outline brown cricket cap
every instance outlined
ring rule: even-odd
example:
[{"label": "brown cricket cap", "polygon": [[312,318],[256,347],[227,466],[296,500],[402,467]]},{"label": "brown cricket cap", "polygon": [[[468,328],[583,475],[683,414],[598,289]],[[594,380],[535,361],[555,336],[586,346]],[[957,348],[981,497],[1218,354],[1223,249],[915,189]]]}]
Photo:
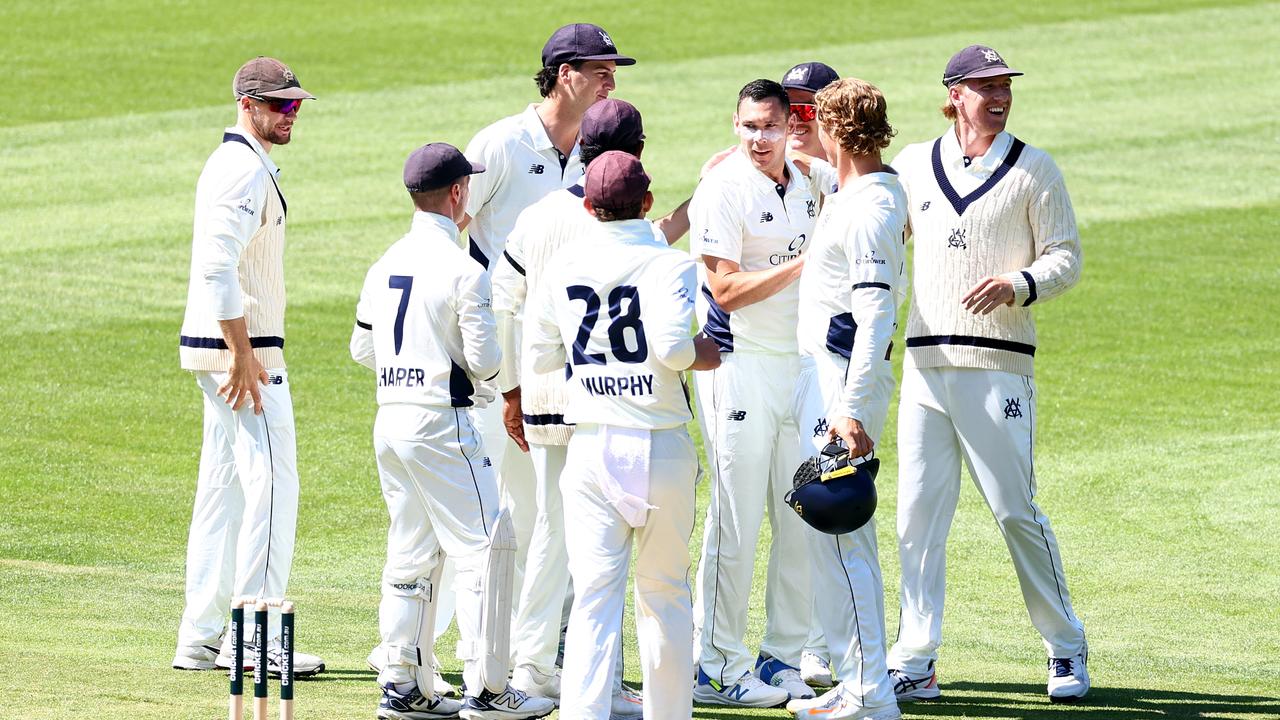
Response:
[{"label": "brown cricket cap", "polygon": [[587,169],[584,186],[585,196],[595,207],[614,210],[630,207],[640,203],[648,190],[651,182],[639,159],[628,153],[620,151],[609,151],[602,154],[592,161]]},{"label": "brown cricket cap", "polygon": [[645,139],[641,115],[633,105],[623,100],[608,98],[596,102],[584,114],[580,131],[582,144],[615,150],[629,150],[634,148]]},{"label": "brown cricket cap", "polygon": [[269,57],[259,56],[243,64],[235,75],[233,82],[233,91],[236,97],[247,96],[258,98],[300,99],[314,99],[313,95],[302,89],[296,76],[283,62]]}]

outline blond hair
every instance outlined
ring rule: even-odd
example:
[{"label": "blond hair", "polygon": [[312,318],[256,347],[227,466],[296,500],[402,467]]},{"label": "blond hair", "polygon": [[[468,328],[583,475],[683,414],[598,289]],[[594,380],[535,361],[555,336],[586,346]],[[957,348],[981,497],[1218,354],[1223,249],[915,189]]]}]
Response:
[{"label": "blond hair", "polygon": [[819,122],[824,130],[836,141],[843,150],[855,155],[866,155],[887,148],[896,132],[887,120],[887,104],[880,90],[870,83],[854,78],[845,78],[828,85],[815,96]]}]

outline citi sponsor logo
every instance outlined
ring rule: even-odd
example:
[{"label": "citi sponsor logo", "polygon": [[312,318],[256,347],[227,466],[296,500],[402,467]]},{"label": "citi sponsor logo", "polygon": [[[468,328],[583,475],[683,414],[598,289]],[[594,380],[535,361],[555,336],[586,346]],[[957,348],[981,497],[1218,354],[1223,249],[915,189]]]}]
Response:
[{"label": "citi sponsor logo", "polygon": [[531,174],[542,175],[545,171],[545,166],[541,164],[532,164],[528,172]]},{"label": "citi sponsor logo", "polygon": [[793,260],[799,257],[802,252],[807,241],[807,234],[801,233],[790,242],[785,253],[775,253],[770,256],[770,263],[776,266]]},{"label": "citi sponsor logo", "polygon": [[745,420],[747,413],[745,410],[732,410],[727,413],[727,420],[740,422]]},{"label": "citi sponsor logo", "polygon": [[653,395],[653,375],[638,375],[636,376],[614,377],[584,377],[579,380],[588,393],[598,396],[614,396],[612,397]]}]

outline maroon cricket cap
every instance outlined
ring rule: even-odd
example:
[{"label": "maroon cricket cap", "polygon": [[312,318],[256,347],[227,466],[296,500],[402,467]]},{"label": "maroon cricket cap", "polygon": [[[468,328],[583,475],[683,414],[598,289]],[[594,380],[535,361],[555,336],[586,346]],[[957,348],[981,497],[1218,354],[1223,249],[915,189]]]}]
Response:
[{"label": "maroon cricket cap", "polygon": [[600,60],[611,60],[620,66],[635,65],[636,59],[619,54],[610,36],[599,26],[587,23],[579,23],[564,26],[555,31],[545,44],[542,53],[542,66],[554,68],[562,64],[579,61]]},{"label": "maroon cricket cap", "polygon": [[610,98],[598,101],[587,110],[583,117],[580,133],[582,144],[615,150],[629,150],[634,148],[645,139],[640,113],[633,105],[623,100]]},{"label": "maroon cricket cap", "polygon": [[313,95],[302,89],[296,76],[285,64],[274,58],[258,56],[240,67],[233,79],[233,91],[236,97],[247,96],[258,98],[301,99],[314,99]]},{"label": "maroon cricket cap", "polygon": [[823,63],[814,61],[799,64],[791,68],[784,76],[781,83],[784,88],[792,88],[817,93],[831,83],[840,79],[838,73],[831,67]]},{"label": "maroon cricket cap", "polygon": [[650,178],[645,172],[639,159],[628,153],[614,150],[603,153],[591,162],[587,169],[584,186],[585,196],[596,207],[614,210],[634,206],[642,201],[650,185]]},{"label": "maroon cricket cap", "polygon": [[950,87],[961,81],[969,79],[1003,76],[1022,76],[1022,72],[1009,68],[1001,56],[992,48],[980,45],[971,45],[953,55],[946,67],[943,78],[944,85]]},{"label": "maroon cricket cap", "polygon": [[485,166],[469,161],[459,149],[447,143],[430,143],[414,150],[407,159],[404,168],[404,183],[409,192],[423,192],[438,189],[453,184],[466,175],[485,172]]}]

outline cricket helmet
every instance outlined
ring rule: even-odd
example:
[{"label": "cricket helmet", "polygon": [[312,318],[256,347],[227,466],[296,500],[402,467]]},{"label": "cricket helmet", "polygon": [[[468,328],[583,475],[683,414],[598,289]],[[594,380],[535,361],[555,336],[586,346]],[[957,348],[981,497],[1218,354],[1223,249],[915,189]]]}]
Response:
[{"label": "cricket helmet", "polygon": [[830,534],[844,534],[854,531],[866,524],[874,514],[877,504],[877,495],[874,482],[878,472],[879,460],[875,457],[857,464],[842,443],[830,443],[816,456],[808,459],[801,464],[794,475],[793,489],[786,494],[785,501],[805,522],[819,531]]}]

